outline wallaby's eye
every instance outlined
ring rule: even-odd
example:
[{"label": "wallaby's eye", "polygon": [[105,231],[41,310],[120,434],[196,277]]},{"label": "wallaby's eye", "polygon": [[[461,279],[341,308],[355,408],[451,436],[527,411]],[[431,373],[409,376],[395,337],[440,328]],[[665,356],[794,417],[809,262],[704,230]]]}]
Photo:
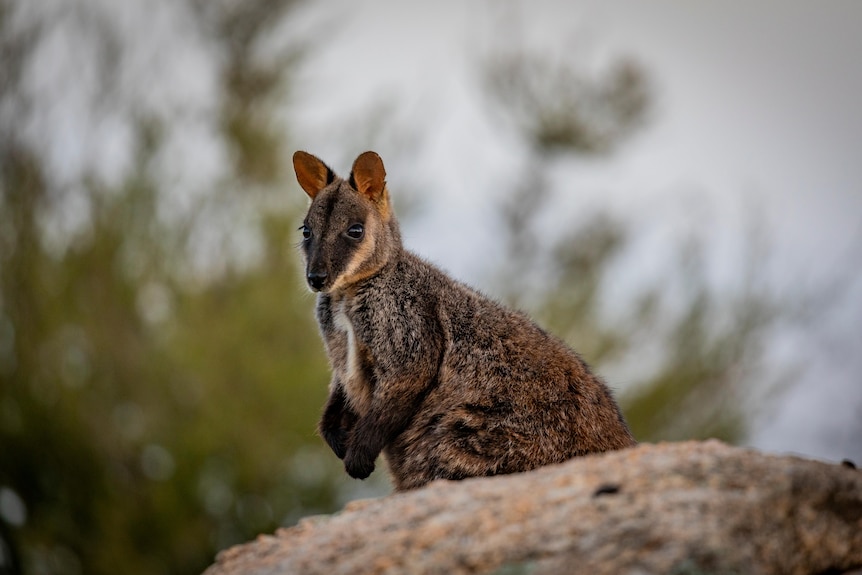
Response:
[{"label": "wallaby's eye", "polygon": [[362,224],[358,223],[350,226],[347,231],[347,236],[352,239],[356,240],[361,239],[364,233],[364,228]]},{"label": "wallaby's eye", "polygon": [[299,228],[302,233],[303,238],[308,240],[311,236],[311,230],[305,225],[304,225]]}]

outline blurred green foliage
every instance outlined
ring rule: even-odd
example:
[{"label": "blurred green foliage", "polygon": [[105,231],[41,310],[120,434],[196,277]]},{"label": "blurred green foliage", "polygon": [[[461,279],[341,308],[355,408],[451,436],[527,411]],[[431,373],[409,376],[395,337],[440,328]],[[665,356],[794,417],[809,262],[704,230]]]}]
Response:
[{"label": "blurred green foliage", "polygon": [[294,231],[295,217],[271,214],[264,224],[270,249],[263,263],[241,273],[229,272],[200,286],[174,278],[165,259],[173,233],[158,226],[152,213],[155,189],[140,180],[96,199],[91,227],[61,254],[48,252],[32,231],[37,217],[35,206],[45,193],[30,161],[7,157],[6,173],[18,180],[2,214],[17,223],[15,242],[2,250],[2,322],[14,340],[2,366],[2,473],[0,483],[11,486],[26,503],[29,518],[20,533],[22,548],[35,550],[33,572],[76,570],[57,563],[57,544],[71,550],[85,572],[113,572],[119,564],[129,573],[192,572],[202,568],[215,550],[273,528],[302,506],[327,509],[337,488],[324,480],[299,486],[291,475],[290,455],[312,440],[317,413],[325,395],[325,366],[301,284],[296,278],[286,235]]},{"label": "blurred green foliage", "polygon": [[[0,539],[0,572],[55,573],[197,573],[210,563],[218,550],[313,513],[332,511],[357,494],[384,492],[379,472],[370,486],[349,480],[313,430],[326,394],[327,369],[312,312],[313,300],[301,281],[295,246],[301,196],[286,163],[288,127],[277,121],[300,50],[267,51],[260,47],[291,12],[291,0],[221,1],[188,0],[188,8],[220,53],[219,137],[230,152],[226,175],[188,209],[165,218],[163,204],[172,191],[159,177],[154,159],[163,145],[161,119],[142,114],[135,119],[136,159],[118,185],[85,176],[72,190],[56,187],[40,152],[15,124],[16,113],[24,117],[28,105],[19,75],[39,37],[39,30],[20,31],[11,24],[9,2],[0,2],[0,43],[4,75],[0,105],[5,117],[0,143]],[[539,219],[551,202],[551,189],[542,177],[553,154],[606,154],[644,121],[648,91],[642,73],[629,62],[597,82],[537,64],[510,62],[490,67],[489,93],[496,96],[533,151],[522,182],[510,189],[499,211],[508,241],[506,263],[493,282],[504,299],[527,309],[601,368],[634,354],[647,339],[663,356],[622,399],[629,419],[639,439],[716,436],[735,441],[744,436],[747,411],[740,409],[739,386],[759,356],[761,339],[775,312],[758,293],[749,291],[729,300],[711,291],[699,270],[682,265],[673,279],[689,278],[672,314],[664,313],[664,285],[644,289],[623,324],[612,323],[599,312],[609,270],[628,247],[629,234],[619,221],[600,217],[549,243],[541,233]],[[86,224],[59,236],[54,224],[70,194],[84,200]],[[219,265],[201,267],[196,248],[213,228]],[[239,236],[260,247],[245,259],[228,248]],[[542,82],[540,73],[553,74],[559,82]],[[523,280],[542,276],[541,288]],[[106,94],[115,78],[104,75]]]},{"label": "blurred green foliage", "polygon": [[[48,239],[65,191],[52,188],[39,154],[19,133],[7,130],[0,145],[0,333],[0,483],[9,502],[22,502],[27,516],[7,530],[11,537],[3,566],[12,572],[12,548],[29,573],[199,573],[220,549],[291,522],[303,514],[333,510],[345,490],[337,461],[305,446],[318,446],[313,430],[326,393],[327,369],[294,248],[299,211],[290,201],[272,202],[291,191],[284,168],[285,145],[273,116],[295,53],[262,61],[251,47],[291,4],[270,1],[192,5],[201,21],[212,27],[228,56],[222,75],[223,134],[234,161],[227,178],[192,209],[166,219],[158,213],[168,190],[157,182],[153,158],[162,144],[158,119],[139,118],[136,160],[121,184],[112,188],[89,177],[73,192],[87,199],[87,224],[54,245]],[[236,226],[235,234],[256,234],[263,249],[253,262],[233,261],[208,272],[195,273],[193,240],[214,214]],[[19,35],[3,20],[4,65],[21,67],[39,35]],[[12,77],[1,95],[5,105],[25,105]],[[252,214],[253,230],[237,215]]]}]

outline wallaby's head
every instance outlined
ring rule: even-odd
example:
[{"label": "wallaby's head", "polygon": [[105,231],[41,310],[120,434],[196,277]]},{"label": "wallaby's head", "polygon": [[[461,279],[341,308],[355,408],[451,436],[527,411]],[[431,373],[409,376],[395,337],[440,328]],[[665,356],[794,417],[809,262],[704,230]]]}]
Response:
[{"label": "wallaby's head", "polygon": [[301,229],[303,237],[301,246],[306,266],[306,279],[312,290],[326,292],[343,289],[375,274],[383,268],[402,247],[397,223],[391,211],[383,163],[377,154],[369,151],[360,155],[355,161],[349,178],[345,180],[337,176],[329,167],[316,157],[303,151],[298,151],[292,156],[298,183],[312,200]]}]

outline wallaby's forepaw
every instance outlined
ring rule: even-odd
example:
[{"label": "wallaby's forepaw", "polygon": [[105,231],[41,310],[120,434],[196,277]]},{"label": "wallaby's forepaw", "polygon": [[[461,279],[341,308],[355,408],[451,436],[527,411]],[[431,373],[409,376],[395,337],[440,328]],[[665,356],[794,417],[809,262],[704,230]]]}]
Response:
[{"label": "wallaby's forepaw", "polygon": [[320,429],[320,434],[335,454],[340,459],[344,459],[346,453],[347,433],[344,429],[335,429],[331,430],[327,429]]},{"label": "wallaby's forepaw", "polygon": [[375,458],[370,455],[362,449],[353,449],[344,458],[345,471],[352,477],[356,479],[366,479],[375,470]]}]

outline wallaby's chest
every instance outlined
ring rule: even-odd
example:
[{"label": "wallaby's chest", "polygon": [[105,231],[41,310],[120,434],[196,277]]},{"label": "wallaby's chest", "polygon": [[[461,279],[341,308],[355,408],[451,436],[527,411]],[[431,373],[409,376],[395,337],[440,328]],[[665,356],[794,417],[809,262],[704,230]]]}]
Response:
[{"label": "wallaby's chest", "polygon": [[333,368],[336,377],[343,387],[348,400],[354,409],[360,414],[364,414],[370,404],[373,385],[373,358],[367,344],[358,337],[354,319],[351,314],[348,300],[343,299],[338,302],[333,302],[331,310],[332,324],[331,343],[328,347]]}]

